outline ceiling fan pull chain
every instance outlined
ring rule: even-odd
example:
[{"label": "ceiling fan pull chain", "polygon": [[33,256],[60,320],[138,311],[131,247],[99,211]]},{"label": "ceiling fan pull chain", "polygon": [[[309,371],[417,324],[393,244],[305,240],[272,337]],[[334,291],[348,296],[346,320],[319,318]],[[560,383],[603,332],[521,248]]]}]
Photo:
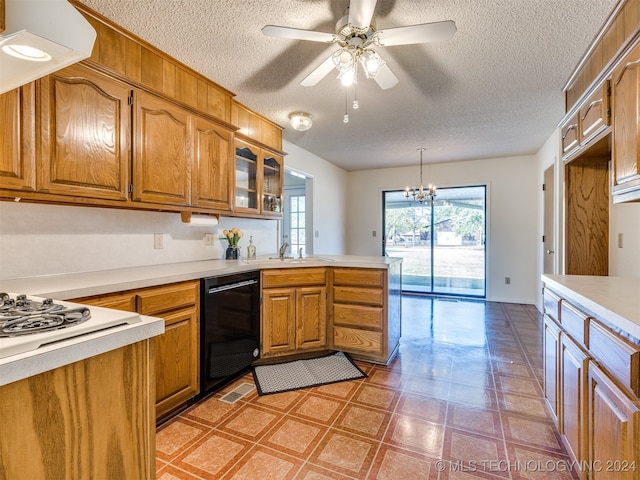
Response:
[{"label": "ceiling fan pull chain", "polygon": [[345,88],[345,113],[343,119],[343,123],[349,123],[348,106],[348,89]]}]

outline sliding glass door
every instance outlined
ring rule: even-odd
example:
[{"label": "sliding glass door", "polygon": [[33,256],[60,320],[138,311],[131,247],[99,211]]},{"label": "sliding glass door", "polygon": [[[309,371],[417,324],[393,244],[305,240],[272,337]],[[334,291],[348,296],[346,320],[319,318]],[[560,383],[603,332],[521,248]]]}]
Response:
[{"label": "sliding glass door", "polygon": [[403,257],[403,292],[485,297],[486,248],[486,186],[462,187],[438,188],[436,201],[423,203],[407,200],[403,191],[383,191],[385,241],[383,255]]}]

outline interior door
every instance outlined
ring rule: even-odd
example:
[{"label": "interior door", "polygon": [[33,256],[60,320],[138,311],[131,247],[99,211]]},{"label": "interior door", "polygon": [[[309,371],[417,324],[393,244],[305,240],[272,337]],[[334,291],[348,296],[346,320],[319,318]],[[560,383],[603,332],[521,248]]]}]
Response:
[{"label": "interior door", "polygon": [[555,273],[555,240],[554,223],[555,219],[554,212],[554,175],[555,169],[553,165],[544,171],[544,185],[543,196],[544,200],[543,243],[543,273],[547,274],[551,274]]}]

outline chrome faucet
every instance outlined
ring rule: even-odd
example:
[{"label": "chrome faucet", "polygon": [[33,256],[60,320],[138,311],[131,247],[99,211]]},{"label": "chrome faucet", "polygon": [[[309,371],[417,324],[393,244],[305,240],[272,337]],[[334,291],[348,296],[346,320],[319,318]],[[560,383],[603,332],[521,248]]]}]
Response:
[{"label": "chrome faucet", "polygon": [[280,258],[284,258],[285,253],[289,245],[286,241],[285,243],[281,244],[283,245],[279,248],[279,256]]}]

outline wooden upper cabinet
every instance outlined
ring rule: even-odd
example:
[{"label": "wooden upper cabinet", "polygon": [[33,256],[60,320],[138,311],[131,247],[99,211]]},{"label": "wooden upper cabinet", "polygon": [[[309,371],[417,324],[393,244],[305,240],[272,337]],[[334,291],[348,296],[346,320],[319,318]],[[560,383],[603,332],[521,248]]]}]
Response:
[{"label": "wooden upper cabinet", "polygon": [[613,170],[613,194],[624,193],[628,191],[640,189],[640,178],[638,166],[640,151],[640,119],[639,115],[640,103],[640,43],[627,54],[627,56],[613,73],[611,85],[613,112],[613,146],[612,150]]},{"label": "wooden upper cabinet", "polygon": [[143,92],[137,92],[134,100],[135,122],[134,153],[133,160],[133,201],[178,205],[188,205],[191,200],[191,170],[193,162],[193,119],[189,112],[167,101]]},{"label": "wooden upper cabinet", "polygon": [[581,145],[587,143],[606,128],[610,124],[609,119],[610,114],[609,107],[609,97],[610,91],[609,86],[609,82],[605,81],[601,87],[595,90],[579,110],[579,140]]},{"label": "wooden upper cabinet", "polygon": [[562,151],[564,157],[579,146],[578,137],[578,117],[579,116],[575,115],[569,118],[565,124],[561,126],[561,133]]},{"label": "wooden upper cabinet", "polygon": [[261,163],[260,148],[254,146],[248,143],[236,139],[235,152],[235,181],[234,190],[235,194],[234,205],[234,210],[242,212],[255,213],[260,213],[259,198],[259,183]]},{"label": "wooden upper cabinet", "polygon": [[126,201],[129,178],[130,124],[131,117],[129,103],[131,89],[125,84],[102,75],[82,66],[74,65],[44,78],[41,82],[40,108],[41,118],[41,151],[38,168],[38,190],[42,192],[114,200]]},{"label": "wooden upper cabinet", "polygon": [[233,144],[233,133],[202,117],[196,116],[195,121],[195,162],[192,174],[192,204],[196,206],[214,208],[220,210],[231,210],[232,184],[232,170],[231,163],[234,155]]},{"label": "wooden upper cabinet", "polygon": [[282,212],[283,178],[283,157],[263,149],[262,160],[262,205],[261,212],[265,215],[273,215],[280,216]]},{"label": "wooden upper cabinet", "polygon": [[36,190],[35,163],[35,120],[36,116],[35,109],[35,84],[32,82],[20,88],[15,89],[0,95],[0,188],[14,189],[32,191]]}]

